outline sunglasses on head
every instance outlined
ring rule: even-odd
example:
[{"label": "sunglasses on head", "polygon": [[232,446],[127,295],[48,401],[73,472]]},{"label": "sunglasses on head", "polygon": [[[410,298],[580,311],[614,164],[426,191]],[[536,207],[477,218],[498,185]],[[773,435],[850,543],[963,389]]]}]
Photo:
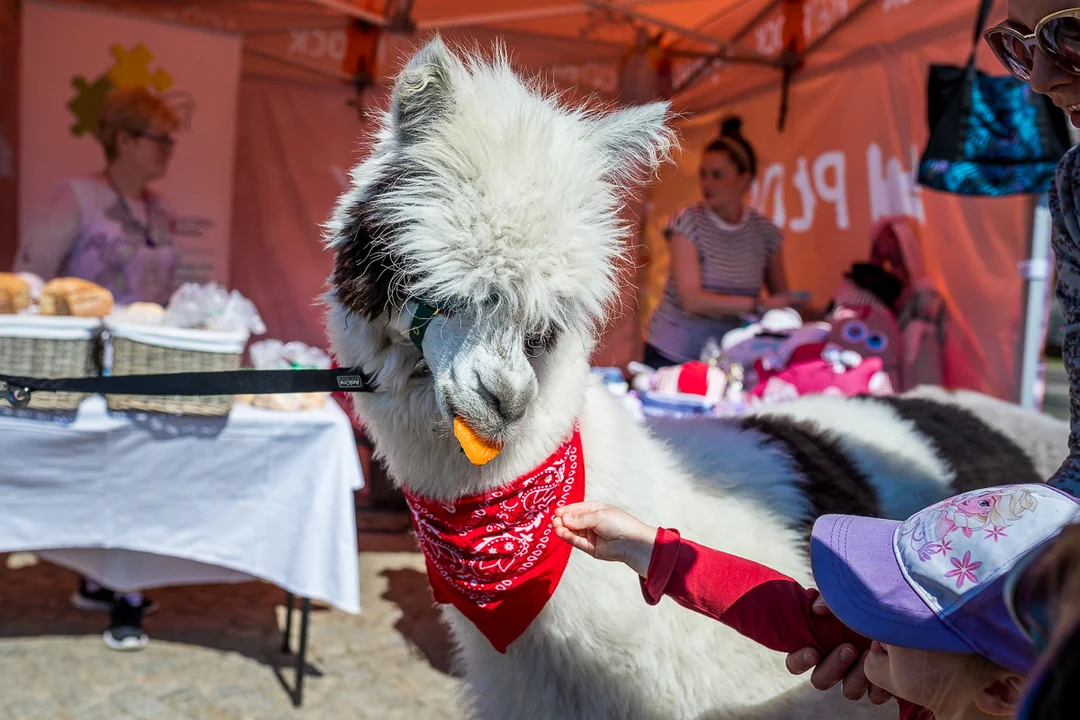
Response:
[{"label": "sunglasses on head", "polygon": [[1054,13],[1042,19],[1031,34],[1024,34],[1006,22],[986,30],[983,36],[1002,65],[1015,77],[1024,82],[1029,82],[1034,62],[1034,55],[1036,47],[1062,70],[1075,75],[1080,75],[1080,7]]}]

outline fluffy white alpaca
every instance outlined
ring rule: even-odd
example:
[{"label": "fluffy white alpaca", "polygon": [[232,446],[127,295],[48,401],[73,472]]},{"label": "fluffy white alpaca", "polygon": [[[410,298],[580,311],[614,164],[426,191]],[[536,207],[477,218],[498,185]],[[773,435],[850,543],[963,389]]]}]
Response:
[{"label": "fluffy white alpaca", "polygon": [[[369,372],[383,391],[355,397],[355,403],[393,477],[411,493],[446,501],[501,487],[541,464],[579,422],[584,453],[587,497],[620,505],[647,522],[675,527],[696,541],[757,560],[810,585],[805,537],[809,521],[824,509],[863,509],[903,515],[914,505],[913,494],[894,487],[917,488],[926,504],[946,495],[958,473],[893,407],[864,402],[861,412],[892,422],[893,438],[849,448],[777,416],[748,423],[700,423],[668,433],[667,443],[636,423],[590,374],[588,359],[609,302],[614,298],[624,229],[616,220],[622,191],[657,168],[674,144],[662,103],[601,115],[568,108],[517,78],[503,57],[458,60],[436,39],[404,68],[371,156],[352,171],[352,188],[341,198],[327,231],[337,257],[328,300],[328,333],[340,362]],[[633,572],[575,553],[552,597],[524,633],[502,655],[457,611],[446,606],[465,674],[466,701],[474,717],[489,720],[656,718],[862,718],[896,712],[849,702],[834,693],[816,693],[783,669],[783,657],[667,600],[647,607]],[[500,455],[482,468],[469,464],[451,430],[455,415],[504,447]],[[420,354],[408,337],[414,299],[419,298],[443,310],[428,325]],[[807,479],[832,463],[844,465],[850,476],[833,489]],[[807,414],[828,417],[829,409],[802,405]],[[814,447],[800,455],[803,439]]]}]

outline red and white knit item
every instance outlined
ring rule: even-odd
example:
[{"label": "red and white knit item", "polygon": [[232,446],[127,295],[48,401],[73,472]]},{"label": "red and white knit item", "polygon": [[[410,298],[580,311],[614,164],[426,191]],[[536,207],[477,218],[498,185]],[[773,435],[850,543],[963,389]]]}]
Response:
[{"label": "red and white knit item", "polygon": [[508,646],[527,629],[555,591],[570,556],[572,546],[556,539],[552,523],[556,508],[585,500],[585,478],[580,433],[577,427],[549,459],[531,472],[495,490],[449,502],[434,501],[405,491],[415,530],[427,564],[428,576],[436,602],[452,605],[470,619],[498,652],[505,653]]},{"label": "red and white knit item", "polygon": [[679,365],[665,367],[657,370],[651,382],[653,391],[667,395],[676,395],[680,394],[701,396],[711,404],[716,405],[723,397],[726,384],[726,377],[722,371],[705,363],[695,361]]}]

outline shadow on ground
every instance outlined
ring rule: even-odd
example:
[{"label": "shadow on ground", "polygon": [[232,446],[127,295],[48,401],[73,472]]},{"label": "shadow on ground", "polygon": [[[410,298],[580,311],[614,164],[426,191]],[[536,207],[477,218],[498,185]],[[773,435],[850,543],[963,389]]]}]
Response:
[{"label": "shadow on ground", "polygon": [[[282,653],[279,618],[283,617],[284,591],[266,583],[251,582],[233,585],[202,585],[162,588],[146,593],[161,606],[156,613],[144,619],[144,627],[153,640],[192,645],[239,654],[273,668],[286,667],[290,677],[296,658]],[[108,613],[79,611],[72,607],[70,597],[78,585],[78,575],[70,570],[43,561],[14,569],[8,566],[7,555],[0,555],[0,638],[23,638],[47,636],[101,636],[108,624]],[[326,609],[312,606],[312,623]],[[319,676],[322,672],[309,664],[305,675]]]},{"label": "shadow on ground", "polygon": [[395,604],[403,615],[394,625],[395,629],[414,646],[433,668],[447,675],[461,677],[454,665],[454,646],[448,627],[443,621],[440,612],[433,602],[426,574],[412,569],[386,569],[381,574],[387,581],[387,589],[381,597]]}]

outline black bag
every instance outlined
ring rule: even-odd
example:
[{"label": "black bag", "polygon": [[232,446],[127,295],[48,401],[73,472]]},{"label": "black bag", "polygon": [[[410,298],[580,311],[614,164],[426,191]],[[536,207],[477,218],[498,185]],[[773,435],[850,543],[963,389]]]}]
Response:
[{"label": "black bag", "polygon": [[928,115],[930,138],[919,164],[918,183],[933,189],[962,195],[991,196],[1047,192],[1058,162],[1071,145],[1065,115],[1046,97],[1033,92],[1029,85],[1011,76],[994,77],[977,70],[975,66],[976,50],[993,1],[982,0],[977,18],[973,48],[965,66],[931,65],[928,83]]}]

